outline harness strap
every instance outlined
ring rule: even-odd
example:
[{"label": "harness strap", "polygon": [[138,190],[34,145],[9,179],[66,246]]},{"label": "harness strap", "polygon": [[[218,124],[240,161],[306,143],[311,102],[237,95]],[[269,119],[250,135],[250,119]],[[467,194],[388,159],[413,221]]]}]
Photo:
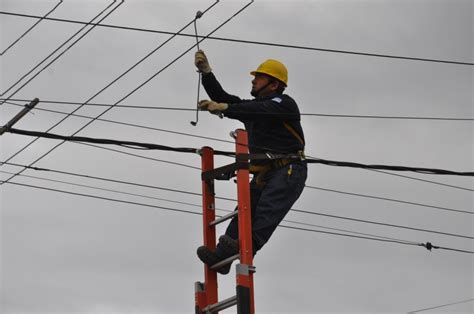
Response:
[{"label": "harness strap", "polygon": [[288,131],[301,143],[299,144],[305,145],[305,143],[303,139],[293,127],[287,122],[283,122],[283,124]]}]

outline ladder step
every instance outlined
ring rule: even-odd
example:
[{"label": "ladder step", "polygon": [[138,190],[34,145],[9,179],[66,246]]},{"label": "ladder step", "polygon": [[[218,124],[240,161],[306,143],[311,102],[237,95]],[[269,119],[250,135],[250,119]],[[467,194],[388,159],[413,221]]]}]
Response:
[{"label": "ladder step", "polygon": [[213,226],[223,222],[232,218],[238,215],[238,211],[233,211],[235,212],[230,213],[215,220],[209,223],[209,226]]},{"label": "ladder step", "polygon": [[232,262],[237,259],[239,259],[240,255],[241,254],[236,254],[213,265],[210,268],[213,270],[217,269]]},{"label": "ladder step", "polygon": [[203,313],[211,313],[223,310],[228,308],[237,304],[237,296],[233,296],[229,298],[208,306],[203,309]]}]

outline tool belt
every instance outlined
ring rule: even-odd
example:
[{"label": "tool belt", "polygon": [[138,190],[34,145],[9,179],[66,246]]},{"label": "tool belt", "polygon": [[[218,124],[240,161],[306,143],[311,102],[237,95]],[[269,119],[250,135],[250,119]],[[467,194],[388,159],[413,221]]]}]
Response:
[{"label": "tool belt", "polygon": [[[274,160],[269,163],[262,165],[249,165],[249,172],[256,176],[256,183],[259,188],[264,187],[265,183],[263,179],[269,171],[281,168],[296,161],[304,160],[304,152],[298,152],[298,157],[296,156],[292,158],[283,158]],[[289,171],[289,175],[291,175],[291,168]]]}]

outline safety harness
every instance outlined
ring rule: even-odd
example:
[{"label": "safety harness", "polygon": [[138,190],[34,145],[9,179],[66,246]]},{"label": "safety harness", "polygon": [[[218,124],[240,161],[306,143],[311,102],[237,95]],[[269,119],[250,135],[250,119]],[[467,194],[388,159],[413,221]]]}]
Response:
[{"label": "safety harness", "polygon": [[[261,188],[265,185],[265,181],[263,179],[269,171],[281,168],[293,162],[305,159],[304,151],[302,150],[295,154],[279,155],[275,155],[270,153],[262,154],[251,154],[251,159],[271,159],[272,161],[266,164],[262,165],[255,165],[251,164],[249,167],[249,171],[256,176],[256,183],[259,188]],[[304,140],[292,126],[287,122],[282,123],[286,129],[303,145],[305,144]],[[292,169],[291,164],[288,170],[288,176],[292,175]]]}]

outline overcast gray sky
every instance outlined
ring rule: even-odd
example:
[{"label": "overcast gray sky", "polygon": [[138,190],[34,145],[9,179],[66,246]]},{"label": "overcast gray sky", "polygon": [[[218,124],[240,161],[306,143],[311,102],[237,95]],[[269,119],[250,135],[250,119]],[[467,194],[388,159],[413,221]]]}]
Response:
[{"label": "overcast gray sky", "polygon": [[[7,183],[0,186],[1,212],[1,276],[0,313],[191,313],[194,309],[194,281],[203,280],[203,268],[194,251],[202,242],[201,216],[72,195]],[[280,228],[256,258],[255,299],[257,313],[402,313],[421,310],[425,313],[473,313],[474,304],[474,267],[472,254],[366,240]],[[214,72],[228,92],[250,99],[250,72],[268,57],[281,60],[290,69],[287,93],[296,100],[302,113],[473,118],[473,66],[394,59],[230,42],[207,39],[199,45],[207,54]],[[259,1],[255,2],[213,35],[220,37],[320,48],[466,62],[473,63],[473,0],[339,0]],[[347,118],[302,116],[307,156],[364,163],[474,171],[473,121],[449,121]],[[32,80],[28,80],[53,58],[0,97],[78,102],[83,103],[159,45],[171,35],[97,27]],[[308,186],[474,212],[473,179],[468,177],[438,176],[407,173],[403,175],[465,188],[461,189],[365,170],[313,165],[309,166]],[[65,143],[34,165],[40,167],[199,193],[201,186],[199,170],[73,143]],[[474,218],[472,214],[306,188],[294,209],[374,221],[474,237]],[[27,170],[9,182],[18,183],[171,208],[200,212],[199,207],[159,200],[164,199],[200,205],[199,196],[38,171]],[[83,26],[44,20],[0,57],[0,89],[3,93]],[[176,32],[193,19],[197,10],[205,11],[214,1],[128,0],[107,17],[102,23]],[[193,63],[194,48],[119,105],[195,108],[197,76]],[[115,108],[101,117],[105,119],[228,140],[228,133],[242,125],[238,122],[201,113],[198,127],[190,126],[195,112],[126,108]],[[286,217],[288,225],[323,231],[342,232],[324,228],[335,228],[368,234],[473,251],[473,239],[436,234],[292,212]],[[194,44],[196,38],[177,36],[120,80],[90,102],[114,104]],[[95,121],[78,135],[190,147],[212,146],[216,149],[233,150],[232,144],[105,122]],[[104,0],[64,0],[49,17],[88,21],[113,2]],[[249,1],[222,0],[198,21],[198,33],[205,36]],[[43,16],[57,4],[59,0],[0,0],[1,11]],[[1,52],[37,21],[31,18],[1,15]],[[15,126],[22,129],[44,131],[65,117],[56,113],[34,110]],[[200,156],[156,151],[141,151],[107,146],[128,153],[200,167]],[[59,142],[42,138],[9,161],[23,166],[31,163]],[[0,161],[6,161],[33,138],[5,133],[0,139]],[[71,116],[50,132],[70,135],[90,120]],[[220,299],[235,295],[235,275],[220,278]],[[0,125],[6,124],[21,108],[10,104],[0,105]],[[217,195],[234,199],[236,194],[234,182],[218,182]],[[70,112],[78,106],[41,103],[36,108]],[[0,179],[5,180],[23,168],[3,164]],[[85,105],[77,114],[96,116],[106,108]],[[130,195],[40,179],[61,181],[136,194]],[[231,210],[235,204],[218,199],[216,207]],[[229,158],[216,158],[217,166],[230,162]],[[430,310],[423,310],[461,301],[467,301]],[[194,33],[192,24],[183,33]]]}]

